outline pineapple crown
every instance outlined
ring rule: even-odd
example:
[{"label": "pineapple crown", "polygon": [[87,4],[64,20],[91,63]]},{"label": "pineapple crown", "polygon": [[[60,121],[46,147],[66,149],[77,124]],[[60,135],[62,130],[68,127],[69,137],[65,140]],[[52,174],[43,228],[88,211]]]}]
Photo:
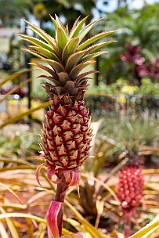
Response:
[{"label": "pineapple crown", "polygon": [[[95,58],[103,54],[107,53],[107,51],[99,51],[100,49],[114,41],[112,40],[96,43],[99,40],[116,31],[108,31],[97,34],[86,40],[84,40],[85,37],[90,31],[101,19],[92,22],[87,25],[85,24],[87,17],[80,20],[80,16],[75,22],[71,30],[68,29],[68,25],[64,26],[59,17],[57,16],[54,18],[50,16],[55,28],[55,37],[52,37],[45,32],[41,29],[29,22],[25,20],[25,21],[29,26],[30,30],[37,34],[38,38],[26,35],[20,34],[21,38],[25,41],[29,42],[28,48],[22,49],[41,59],[44,63],[32,63],[47,72],[47,75],[42,75],[39,77],[45,77],[48,81],[43,84],[43,86],[52,99],[54,94],[59,96],[68,95],[72,97],[76,97],[76,100],[81,100],[88,85],[87,82],[91,74],[96,72],[95,70],[83,71],[87,66],[95,63]],[[47,63],[48,65],[44,64]]]}]

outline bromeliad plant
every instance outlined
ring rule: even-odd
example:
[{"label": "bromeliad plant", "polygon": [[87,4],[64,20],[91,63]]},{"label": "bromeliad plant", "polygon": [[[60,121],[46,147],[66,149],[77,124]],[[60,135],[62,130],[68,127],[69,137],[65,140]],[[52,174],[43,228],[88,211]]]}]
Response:
[{"label": "bromeliad plant", "polygon": [[[115,31],[102,32],[84,41],[85,37],[96,24],[99,20],[86,25],[85,24],[87,17],[81,20],[78,18],[75,22],[71,30],[68,29],[68,25],[64,26],[60,19],[56,16],[55,18],[51,17],[53,23],[55,28],[55,38],[54,38],[47,34],[41,29],[31,23],[26,21],[32,31],[38,35],[41,39],[26,35],[21,35],[22,39],[30,43],[29,47],[24,50],[40,58],[45,64],[35,63],[35,65],[49,73],[49,75],[41,75],[48,80],[42,84],[52,102],[52,103],[49,109],[46,113],[43,125],[43,142],[42,147],[45,157],[45,164],[47,171],[48,178],[51,180],[56,176],[57,189],[55,198],[51,203],[46,216],[48,228],[48,237],[59,238],[62,234],[63,210],[63,205],[66,192],[69,186],[73,186],[79,184],[80,174],[80,167],[85,160],[89,158],[89,151],[92,135],[91,136],[90,119],[88,116],[88,111],[85,105],[84,99],[84,95],[88,85],[87,82],[91,74],[97,72],[94,70],[87,71],[85,68],[89,65],[95,63],[95,58],[107,52],[98,50],[113,42],[112,40],[96,43],[97,41],[114,32]],[[40,166],[37,171],[37,175],[39,174]],[[82,235],[78,234],[79,237],[83,237]]]},{"label": "bromeliad plant", "polygon": [[122,209],[123,213],[124,229],[124,238],[128,238],[130,234],[131,218],[136,212],[136,210],[141,201],[143,197],[144,187],[144,179],[142,171],[142,167],[137,163],[136,163],[132,160],[130,160],[122,169],[119,173],[119,180],[117,188],[117,193]]}]

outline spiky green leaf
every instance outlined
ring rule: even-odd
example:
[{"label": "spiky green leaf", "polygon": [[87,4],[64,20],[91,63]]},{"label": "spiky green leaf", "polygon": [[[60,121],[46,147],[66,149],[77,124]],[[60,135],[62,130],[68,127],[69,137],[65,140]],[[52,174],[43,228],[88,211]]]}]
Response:
[{"label": "spiky green leaf", "polygon": [[76,80],[77,85],[79,85],[86,86],[89,79],[93,79],[90,77],[86,77],[82,78],[78,80]]},{"label": "spiky green leaf", "polygon": [[82,58],[82,62],[84,62],[88,60],[91,60],[98,57],[98,56],[108,53],[108,51],[102,51],[98,52],[86,55]]},{"label": "spiky green leaf", "polygon": [[73,68],[69,74],[69,76],[73,79],[78,76],[76,75],[80,75],[79,74],[83,69],[89,65],[93,64],[94,63],[96,62],[92,60],[93,61],[89,61],[79,64]]},{"label": "spiky green leaf", "polygon": [[43,56],[39,54],[40,53],[36,51],[31,49],[23,48],[22,49],[22,50],[31,54],[41,59],[43,59]]},{"label": "spiky green leaf", "polygon": [[70,35],[70,39],[74,37],[78,36],[79,33],[82,27],[86,21],[88,17],[87,16],[84,18],[77,24],[77,22],[79,18],[77,19],[71,30]]},{"label": "spiky green leaf", "polygon": [[[58,25],[64,29],[65,29],[65,28],[60,18],[55,14],[55,19]],[[50,14],[50,16],[53,22],[53,18]]]},{"label": "spiky green leaf", "polygon": [[110,44],[117,41],[111,40],[109,40],[111,41],[102,42],[97,44],[95,44],[86,49],[85,50],[85,56],[89,56],[89,54],[91,54],[100,49],[104,47],[109,44]]},{"label": "spiky green leaf", "polygon": [[67,35],[68,37],[69,33],[68,23],[65,28],[66,35]]},{"label": "spiky green leaf", "polygon": [[113,33],[116,32],[115,30],[113,31],[108,31],[100,33],[94,36],[87,40],[78,47],[78,51],[85,49],[85,48],[98,40],[104,38],[104,37]]},{"label": "spiky green leaf", "polygon": [[44,31],[38,27],[31,23],[26,20],[23,21],[26,22],[30,27],[30,29],[38,35],[52,46],[55,51],[57,51],[57,45],[55,39],[53,38]]},{"label": "spiky green leaf", "polygon": [[50,16],[55,28],[56,32],[56,41],[57,41],[60,48],[63,49],[65,45],[66,45],[68,40],[66,32],[66,29],[59,18],[56,16],[56,20],[51,16]]},{"label": "spiky green leaf", "polygon": [[59,79],[59,78],[55,71],[50,67],[46,66],[42,64],[36,63],[31,63],[31,65],[34,65],[44,70],[49,73],[57,80]]},{"label": "spiky green leaf", "polygon": [[33,49],[38,53],[46,58],[52,59],[58,61],[60,61],[57,56],[46,49],[41,47],[35,46],[29,46],[29,48]]},{"label": "spiky green leaf", "polygon": [[65,70],[63,66],[63,65],[56,61],[48,59],[43,59],[44,61],[48,63],[48,64],[54,68],[57,73],[64,72],[65,72]]},{"label": "spiky green leaf", "polygon": [[100,20],[97,20],[87,25],[80,31],[78,35],[80,39],[81,42],[82,40],[88,33],[96,24],[98,22],[102,20],[103,19],[98,19]]},{"label": "spiky green leaf", "polygon": [[69,41],[68,42],[66,46],[64,47],[62,55],[62,60],[65,64],[68,57],[69,56],[76,51],[77,48],[79,43],[79,38],[75,37],[76,38],[73,38]]},{"label": "spiky green leaf", "polygon": [[77,52],[71,55],[70,56],[67,61],[66,63],[65,70],[68,72],[75,66],[84,54],[84,52]]},{"label": "spiky green leaf", "polygon": [[61,28],[58,27],[56,31],[56,41],[57,41],[60,48],[61,49],[63,49],[67,43],[68,39],[67,38],[66,32]]},{"label": "spiky green leaf", "polygon": [[59,81],[54,78],[54,77],[46,75],[42,75],[38,76],[38,77],[42,78],[40,77],[45,78],[54,83],[54,85],[60,86],[60,85]]},{"label": "spiky green leaf", "polygon": [[88,71],[79,75],[78,76],[76,79],[77,82],[79,80],[86,77],[87,75],[92,74],[98,72],[95,70],[91,70],[89,71]]},{"label": "spiky green leaf", "polygon": [[52,52],[53,50],[52,46],[51,46],[47,43],[46,43],[43,41],[34,37],[29,36],[21,34],[18,34],[18,36],[19,36],[24,40],[36,46],[38,46],[46,49]]}]

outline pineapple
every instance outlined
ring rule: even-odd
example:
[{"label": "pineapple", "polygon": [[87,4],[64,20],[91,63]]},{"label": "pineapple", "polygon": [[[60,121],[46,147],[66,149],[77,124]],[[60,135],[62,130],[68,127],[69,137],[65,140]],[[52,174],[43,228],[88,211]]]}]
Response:
[{"label": "pineapple", "polygon": [[81,20],[78,18],[75,22],[71,30],[69,31],[68,26],[65,27],[59,18],[56,15],[55,18],[51,17],[55,30],[55,39],[36,26],[31,23],[26,21],[32,31],[37,34],[39,38],[21,34],[22,39],[30,43],[27,49],[24,50],[40,58],[45,64],[35,63],[36,66],[46,71],[47,75],[41,75],[48,80],[42,84],[44,88],[52,101],[52,104],[45,116],[45,120],[43,124],[43,143],[42,147],[46,158],[46,167],[51,171],[57,172],[63,170],[77,170],[79,167],[88,157],[91,139],[90,120],[88,116],[88,111],[84,102],[84,95],[88,85],[87,83],[90,74],[95,73],[95,70],[83,71],[87,66],[94,63],[96,57],[107,52],[105,51],[97,51],[112,42],[112,40],[96,43],[97,40],[104,38],[115,31],[102,32],[84,41],[85,37],[96,24],[99,20],[93,22],[85,26],[87,16]]},{"label": "pineapple", "polygon": [[143,196],[144,182],[144,180],[142,172],[142,167],[133,162],[133,163],[126,164],[120,172],[119,175],[119,182],[117,188],[117,193],[123,212],[124,233],[124,237],[127,238],[130,236],[131,232],[131,217],[136,214],[136,209],[137,207],[140,203]]},{"label": "pineapple", "polygon": [[[75,22],[71,30],[69,31],[68,26],[65,27],[59,18],[56,15],[55,18],[51,17],[55,30],[55,38],[54,38],[47,34],[41,29],[26,21],[32,31],[37,34],[40,39],[31,36],[21,35],[22,39],[30,43],[26,51],[40,58],[45,63],[35,63],[36,66],[46,71],[47,75],[41,75],[47,79],[43,84],[43,86],[50,98],[52,104],[46,113],[43,125],[43,143],[42,147],[46,160],[45,164],[48,171],[48,176],[50,180],[54,174],[57,176],[57,186],[55,200],[51,202],[49,209],[46,216],[49,238],[56,237],[61,237],[62,233],[62,229],[64,204],[63,204],[66,193],[68,187],[79,183],[80,175],[80,166],[88,157],[91,139],[90,119],[88,115],[88,111],[85,105],[84,99],[84,95],[88,85],[87,82],[91,74],[96,72],[95,70],[83,71],[87,66],[94,63],[96,57],[107,52],[105,51],[97,51],[113,41],[106,41],[99,43],[95,42],[114,32],[115,31],[102,32],[84,41],[85,37],[96,24],[99,20],[86,25],[85,24],[87,17],[86,17],[81,20],[78,18]],[[37,176],[38,174],[41,167],[37,168]],[[78,234],[78,237],[83,237],[83,234]]]},{"label": "pineapple", "polygon": [[142,168],[135,164],[129,164],[125,166],[124,167],[120,172],[119,175],[119,181],[118,185],[117,190],[118,197],[121,203],[122,208],[128,210],[132,210],[133,208],[138,206],[140,202],[143,195],[144,183],[143,175],[142,172]]}]

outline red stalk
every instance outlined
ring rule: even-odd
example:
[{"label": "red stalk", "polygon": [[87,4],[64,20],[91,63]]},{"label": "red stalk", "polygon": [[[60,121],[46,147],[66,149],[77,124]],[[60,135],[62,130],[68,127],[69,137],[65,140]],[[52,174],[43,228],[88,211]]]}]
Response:
[{"label": "red stalk", "polygon": [[[62,235],[63,219],[64,201],[66,194],[67,189],[69,186],[73,186],[79,183],[80,175],[80,174],[79,170],[71,170],[65,171],[67,170],[62,171],[58,171],[56,174],[55,171],[49,170],[48,173],[50,179],[52,179],[52,177],[55,173],[57,177],[57,186],[55,198],[55,201],[52,201],[49,208],[48,212],[46,216],[48,228],[48,237],[51,238],[60,238]],[[78,233],[77,236],[82,238],[84,237],[82,234]]]},{"label": "red stalk", "polygon": [[57,222],[60,236],[62,235],[63,219],[63,213],[64,207],[63,209],[64,205],[63,204],[66,193],[66,191],[68,187],[67,185],[61,182],[62,183],[58,183],[57,185],[57,189],[56,192],[55,201],[61,202],[62,205],[58,215],[58,219]]},{"label": "red stalk", "polygon": [[124,218],[123,216],[124,224],[124,238],[128,238],[130,235],[130,233],[131,229],[130,231],[131,219],[132,212],[129,208],[129,211],[128,209],[124,209],[123,214]]}]

